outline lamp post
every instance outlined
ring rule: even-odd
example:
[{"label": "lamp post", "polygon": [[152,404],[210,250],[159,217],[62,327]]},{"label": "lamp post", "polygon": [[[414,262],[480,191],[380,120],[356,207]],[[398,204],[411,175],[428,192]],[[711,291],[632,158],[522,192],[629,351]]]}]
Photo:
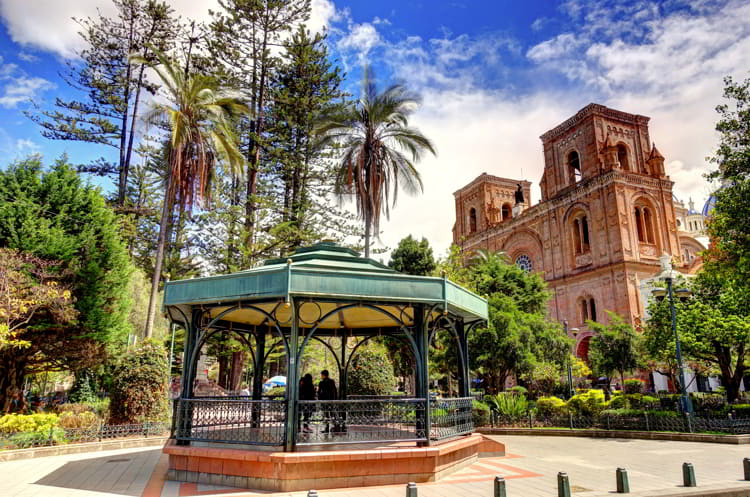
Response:
[{"label": "lamp post", "polygon": [[667,287],[666,292],[662,289],[653,289],[652,294],[659,300],[663,299],[666,293],[670,308],[672,330],[675,337],[676,353],[680,384],[681,402],[684,412],[689,415],[692,414],[692,403],[687,393],[681,349],[681,344],[679,336],[677,332],[676,311],[674,300],[674,293],[677,293],[681,298],[690,297],[690,291],[686,289],[673,290],[674,273],[671,264],[671,257],[667,254],[660,256],[662,271],[657,277],[666,281]]},{"label": "lamp post", "polygon": [[[569,355],[567,362],[568,383],[569,397],[570,399],[573,395],[572,376],[572,360]],[[573,338],[576,338],[579,331],[579,328],[568,328],[568,320],[563,321],[564,330],[566,337],[569,336],[569,332],[572,333]],[[575,348],[575,342],[574,345]]]}]

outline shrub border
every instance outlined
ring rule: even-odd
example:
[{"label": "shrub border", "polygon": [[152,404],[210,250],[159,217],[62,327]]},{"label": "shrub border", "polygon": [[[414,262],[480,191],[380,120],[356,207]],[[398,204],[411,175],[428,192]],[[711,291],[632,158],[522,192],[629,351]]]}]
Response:
[{"label": "shrub border", "polygon": [[0,462],[5,462],[42,457],[113,450],[131,448],[159,446],[164,446],[169,437],[165,436],[162,437],[153,437],[136,439],[111,440],[99,442],[90,442],[74,444],[70,444],[3,451],[0,451]]},{"label": "shrub border", "polygon": [[646,432],[641,431],[583,429],[551,428],[538,428],[534,429],[524,428],[505,428],[479,427],[474,431],[487,435],[519,435],[552,436],[582,437],[597,438],[616,438],[675,441],[718,443],[738,445],[745,445],[750,444],[750,434],[742,435],[722,435],[699,433]]}]

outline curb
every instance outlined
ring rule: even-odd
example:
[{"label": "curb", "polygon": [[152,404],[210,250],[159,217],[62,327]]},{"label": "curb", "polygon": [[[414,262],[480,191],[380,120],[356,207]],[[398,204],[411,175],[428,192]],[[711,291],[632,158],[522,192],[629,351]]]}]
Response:
[{"label": "curb", "polygon": [[552,436],[582,437],[597,438],[616,438],[697,442],[741,445],[750,444],[750,435],[723,435],[656,432],[628,431],[585,429],[540,429],[518,428],[495,428],[485,427],[476,429],[477,432],[488,435],[519,435]]},{"label": "curb", "polygon": [[12,450],[8,451],[0,451],[0,462],[5,462],[42,457],[112,450],[131,448],[159,446],[163,446],[169,437],[153,437],[151,438],[127,439],[121,440],[85,443],[23,449]]}]

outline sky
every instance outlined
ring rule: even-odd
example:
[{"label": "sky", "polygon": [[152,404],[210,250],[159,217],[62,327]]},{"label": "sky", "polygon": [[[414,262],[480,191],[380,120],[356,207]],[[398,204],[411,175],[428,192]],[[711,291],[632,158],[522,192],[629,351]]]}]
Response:
[{"label": "sky", "polygon": [[[438,256],[450,246],[455,215],[452,193],[483,172],[533,182],[532,203],[539,202],[538,182],[544,169],[540,136],[591,102],[650,117],[651,136],[664,156],[678,199],[692,198],[699,209],[711,191],[702,175],[712,168],[706,159],[717,145],[715,106],[722,101],[723,77],[750,78],[750,0],[641,1],[637,0],[568,0],[564,2],[503,0],[384,0],[374,1],[313,0],[312,30],[326,30],[333,59],[347,71],[346,87],[356,94],[363,61],[370,61],[382,85],[401,81],[422,95],[423,103],[413,116],[413,123],[437,145],[438,157],[427,157],[418,164],[424,183],[424,194],[412,198],[401,194],[389,220],[381,223],[380,246],[395,247],[403,236],[427,237]],[[22,111],[49,107],[57,97],[69,98],[72,92],[60,76],[68,64],[76,64],[81,43],[73,17],[83,17],[113,10],[109,0],[0,0],[0,166],[36,151],[51,160],[66,152],[73,163],[84,163],[101,156],[113,157],[113,151],[104,147],[46,140]],[[171,0],[171,4],[181,16],[205,22],[209,9],[218,9],[216,0]]]}]

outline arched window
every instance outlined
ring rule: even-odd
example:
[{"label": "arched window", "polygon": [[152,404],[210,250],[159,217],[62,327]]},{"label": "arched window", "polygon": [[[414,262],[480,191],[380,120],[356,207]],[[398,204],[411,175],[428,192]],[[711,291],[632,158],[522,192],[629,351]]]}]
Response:
[{"label": "arched window", "polygon": [[581,299],[580,303],[581,307],[581,323],[583,324],[589,319],[588,308],[588,303],[586,299],[584,298],[585,299]]},{"label": "arched window", "polygon": [[527,272],[531,272],[533,268],[532,262],[530,257],[526,254],[522,254],[517,257],[515,261],[516,265],[522,269]]},{"label": "arched window", "polygon": [[572,226],[573,242],[575,254],[578,255],[584,254],[590,250],[590,241],[587,217],[585,214],[580,214],[573,219]]},{"label": "arched window", "polygon": [[471,207],[469,217],[469,232],[472,233],[476,232],[477,228],[476,209]]},{"label": "arched window", "polygon": [[595,322],[597,321],[595,300],[593,298],[589,298],[590,314],[590,319]]},{"label": "arched window", "polygon": [[[654,225],[653,214],[649,207],[641,206],[636,206],[634,209],[634,214],[638,241],[642,243],[656,244]],[[691,226],[690,222],[688,225]]]},{"label": "arched window", "polygon": [[582,178],[582,173],[579,154],[575,151],[571,151],[568,156],[567,162],[569,170],[570,179],[573,184],[578,183]]},{"label": "arched window", "polygon": [[630,167],[628,156],[627,148],[622,144],[617,144],[617,152],[618,160],[622,169],[629,171]]},{"label": "arched window", "polygon": [[502,220],[504,220],[512,218],[512,208],[511,210],[510,204],[503,204],[502,209]]}]

